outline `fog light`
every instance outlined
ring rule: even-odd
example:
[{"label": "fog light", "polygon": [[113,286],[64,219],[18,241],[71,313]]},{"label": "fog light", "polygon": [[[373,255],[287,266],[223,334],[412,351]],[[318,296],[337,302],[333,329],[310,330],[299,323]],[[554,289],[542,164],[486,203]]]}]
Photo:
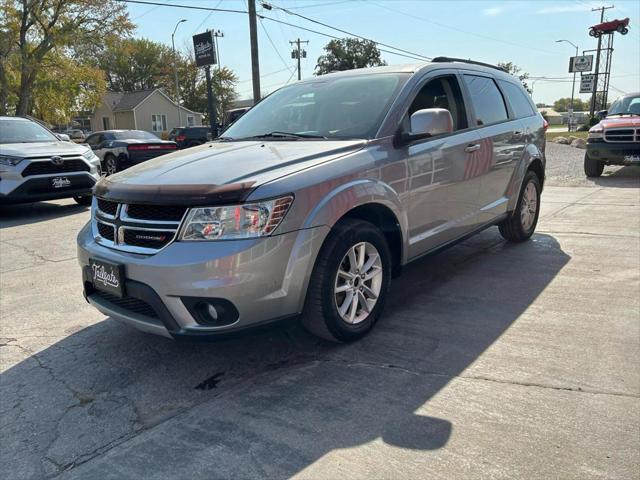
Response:
[{"label": "fog light", "polygon": [[229,325],[235,323],[239,317],[239,313],[233,304],[227,300],[218,298],[183,297],[181,300],[199,325],[208,326],[220,327]]}]

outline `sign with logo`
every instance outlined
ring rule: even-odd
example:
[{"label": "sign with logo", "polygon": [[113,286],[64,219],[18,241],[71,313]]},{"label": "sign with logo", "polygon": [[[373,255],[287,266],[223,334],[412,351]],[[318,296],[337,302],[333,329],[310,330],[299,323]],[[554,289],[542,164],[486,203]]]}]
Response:
[{"label": "sign with logo", "polygon": [[593,55],[586,55],[580,56],[570,57],[569,73],[580,72],[589,72],[592,70],[593,62]]},{"label": "sign with logo", "polygon": [[61,188],[63,188],[71,186],[71,182],[68,177],[55,177],[51,179],[51,181],[52,187],[56,189]]},{"label": "sign with logo", "polygon": [[214,46],[213,35],[213,31],[207,31],[193,36],[193,41],[196,63],[198,67],[217,64],[217,61]]},{"label": "sign with logo", "polygon": [[595,80],[595,76],[596,75],[592,74],[581,75],[580,89],[580,93],[592,93],[594,89]]},{"label": "sign with logo", "polygon": [[89,259],[89,267],[91,271],[91,277],[94,288],[120,297],[124,297],[124,287],[123,283],[124,275],[124,270],[122,265],[114,264],[110,262],[94,259]]}]

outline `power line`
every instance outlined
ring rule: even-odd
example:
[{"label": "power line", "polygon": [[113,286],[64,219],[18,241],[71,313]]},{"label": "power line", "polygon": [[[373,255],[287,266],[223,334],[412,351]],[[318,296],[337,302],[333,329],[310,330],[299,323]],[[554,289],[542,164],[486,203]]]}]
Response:
[{"label": "power line", "polygon": [[[214,12],[215,11],[211,11],[204,19],[196,28],[193,32],[194,36],[200,29],[207,21]],[[222,2],[222,0],[219,0],[217,4],[212,8],[217,8]]]},{"label": "power line", "polygon": [[168,7],[181,8],[198,10],[211,11],[215,11],[233,13],[237,13],[248,14],[248,11],[229,9],[206,7],[202,7],[190,5],[176,4],[165,3],[155,2],[144,0],[116,0],[120,2],[136,4],[161,6]]},{"label": "power line", "polygon": [[428,57],[421,54],[402,49],[391,45],[376,41],[366,37],[354,33],[322,22],[278,6],[264,2],[262,2],[263,7],[268,6],[275,8],[291,15],[299,17],[312,23],[326,27],[348,35],[372,42],[378,45],[380,45],[411,55],[414,57],[419,57],[425,60],[431,60],[433,57]]},{"label": "power line", "polygon": [[287,70],[291,71],[291,69],[280,53],[275,44],[271,38],[266,28],[265,28],[261,18],[259,18],[261,27],[266,35],[273,48],[275,52],[287,69]]}]

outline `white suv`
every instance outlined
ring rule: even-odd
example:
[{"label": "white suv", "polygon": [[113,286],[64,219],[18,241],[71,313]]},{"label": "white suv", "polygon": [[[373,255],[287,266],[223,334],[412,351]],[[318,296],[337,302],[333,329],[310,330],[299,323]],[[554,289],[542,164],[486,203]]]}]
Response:
[{"label": "white suv", "polygon": [[91,201],[91,189],[100,176],[100,160],[89,147],[62,140],[53,133],[38,123],[26,118],[1,116],[0,121],[0,204],[23,203],[72,197],[81,205],[89,205]]}]

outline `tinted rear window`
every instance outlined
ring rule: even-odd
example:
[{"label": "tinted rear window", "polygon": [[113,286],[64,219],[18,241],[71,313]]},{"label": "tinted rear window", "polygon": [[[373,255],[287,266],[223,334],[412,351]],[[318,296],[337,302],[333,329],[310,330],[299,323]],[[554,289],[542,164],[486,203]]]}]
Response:
[{"label": "tinted rear window", "polygon": [[521,118],[531,116],[535,114],[535,112],[524,90],[519,86],[509,82],[499,80],[498,81],[506,96],[515,114],[516,118]]},{"label": "tinted rear window", "polygon": [[477,125],[487,125],[504,121],[508,119],[507,110],[502,95],[494,81],[490,78],[472,75],[464,75],[465,82],[469,90],[474,107],[476,116]]}]

